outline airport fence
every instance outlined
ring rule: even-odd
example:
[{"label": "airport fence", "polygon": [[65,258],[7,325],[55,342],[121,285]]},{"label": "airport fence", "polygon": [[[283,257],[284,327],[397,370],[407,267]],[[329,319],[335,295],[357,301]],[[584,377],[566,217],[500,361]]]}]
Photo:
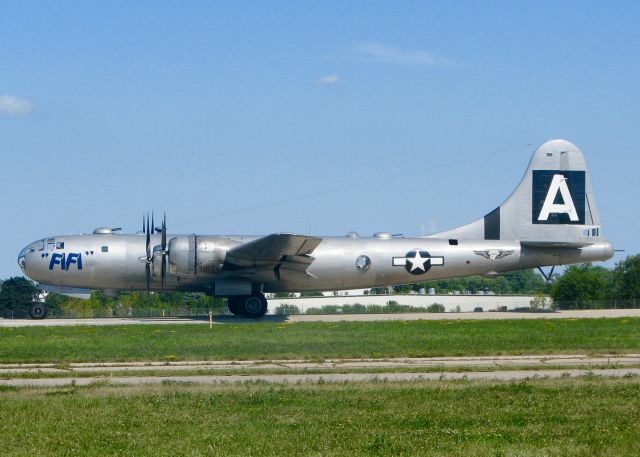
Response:
[{"label": "airport fence", "polygon": [[598,309],[636,309],[640,308],[640,299],[609,299],[605,300],[556,300],[553,307],[558,310]]},{"label": "airport fence", "polygon": [[[210,308],[198,307],[179,307],[139,308],[115,307],[70,309],[58,308],[49,309],[47,318],[59,319],[64,318],[198,318],[206,319],[211,314],[215,316],[232,315],[226,306]],[[445,312],[444,306],[436,303],[429,306],[412,306],[399,304],[390,299],[385,305],[363,305],[358,303],[341,305],[307,306],[297,303],[285,303],[275,306],[270,306],[269,313],[279,315],[306,314],[380,314],[430,312]],[[610,299],[608,300],[562,300],[554,302],[540,309],[534,309],[530,307],[520,307],[508,310],[523,312],[566,310],[603,309],[640,309],[640,299]],[[18,309],[8,309],[0,310],[0,318],[9,319],[23,319],[29,317],[28,308],[22,307]],[[507,311],[506,307],[498,307],[494,309],[490,308],[482,311]],[[456,309],[447,309],[446,312],[456,312]]]},{"label": "airport fence", "polygon": [[[159,318],[166,317],[199,318],[208,318],[209,314],[216,315],[221,315],[230,314],[227,309],[217,308],[153,308],[107,309],[103,308],[67,309],[54,308],[48,310],[47,318],[59,319],[94,318]],[[0,318],[9,319],[23,319],[29,317],[28,309],[18,309],[14,310],[5,310],[0,313]]]}]

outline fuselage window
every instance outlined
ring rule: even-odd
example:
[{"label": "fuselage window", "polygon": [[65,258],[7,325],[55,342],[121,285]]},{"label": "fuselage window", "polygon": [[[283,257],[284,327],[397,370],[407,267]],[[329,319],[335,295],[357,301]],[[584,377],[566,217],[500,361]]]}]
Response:
[{"label": "fuselage window", "polygon": [[102,246],[101,248],[101,252],[105,253],[108,252],[108,246]]},{"label": "fuselage window", "polygon": [[356,260],[356,268],[361,271],[366,271],[370,269],[371,265],[371,261],[369,257],[365,255],[360,255]]}]

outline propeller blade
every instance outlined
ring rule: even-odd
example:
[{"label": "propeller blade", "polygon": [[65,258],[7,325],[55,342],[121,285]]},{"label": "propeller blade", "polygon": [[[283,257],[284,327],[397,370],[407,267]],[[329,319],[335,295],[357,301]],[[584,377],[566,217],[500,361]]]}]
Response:
[{"label": "propeller blade", "polygon": [[161,265],[161,286],[163,290],[164,288],[166,271],[166,255],[163,251]]},{"label": "propeller blade", "polygon": [[151,233],[154,234],[156,233],[154,221],[154,215],[152,210],[151,223]]},{"label": "propeller blade", "polygon": [[166,271],[167,244],[166,231],[166,211],[163,215],[162,225],[161,242],[162,253],[161,272],[161,278],[162,288],[164,288],[165,279]]},{"label": "propeller blade", "polygon": [[142,232],[143,234],[146,233],[145,228],[145,217],[143,212],[142,221]]},{"label": "propeller blade", "polygon": [[146,250],[147,262],[151,259],[150,244],[150,233],[149,220],[149,216],[147,212],[146,229],[147,227],[146,234]]},{"label": "propeller blade", "polygon": [[162,234],[161,238],[162,250],[163,252],[166,251],[166,212],[163,216],[162,227]]},{"label": "propeller blade", "polygon": [[151,276],[150,265],[148,262],[145,264],[146,282],[147,290],[147,294],[151,293],[150,292],[150,286]]}]

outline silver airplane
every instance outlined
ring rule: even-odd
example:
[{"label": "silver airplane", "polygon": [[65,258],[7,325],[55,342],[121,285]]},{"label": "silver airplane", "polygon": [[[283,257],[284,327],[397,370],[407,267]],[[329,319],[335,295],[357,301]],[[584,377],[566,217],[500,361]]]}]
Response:
[{"label": "silver airplane", "polygon": [[[583,153],[572,143],[562,140],[553,140],[543,144],[534,152],[524,177],[516,189],[504,203],[478,220],[457,228],[424,237],[406,238],[380,232],[368,238],[351,233],[344,237],[323,237],[281,233],[262,236],[168,235],[164,217],[160,228],[143,221],[143,232],[136,234],[121,234],[119,229],[100,227],[91,234],[48,237],[31,243],[19,253],[18,264],[24,273],[47,290],[64,292],[78,288],[102,291],[106,296],[115,296],[121,291],[197,291],[228,298],[228,307],[231,313],[254,318],[263,316],[268,309],[264,292],[326,291],[399,285],[453,277],[480,275],[491,277],[512,270],[607,260],[613,256],[613,245],[601,236],[601,227]],[[47,309],[40,306],[31,317],[44,317]]]}]

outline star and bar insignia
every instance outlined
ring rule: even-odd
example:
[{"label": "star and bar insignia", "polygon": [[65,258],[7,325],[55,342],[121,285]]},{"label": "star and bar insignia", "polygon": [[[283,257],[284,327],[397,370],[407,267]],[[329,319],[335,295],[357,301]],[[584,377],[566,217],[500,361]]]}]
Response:
[{"label": "star and bar insignia", "polygon": [[392,262],[393,266],[404,266],[407,271],[412,274],[417,275],[423,274],[429,271],[432,266],[444,266],[444,256],[432,256],[426,251],[416,249],[407,253],[404,257],[393,257]]}]

